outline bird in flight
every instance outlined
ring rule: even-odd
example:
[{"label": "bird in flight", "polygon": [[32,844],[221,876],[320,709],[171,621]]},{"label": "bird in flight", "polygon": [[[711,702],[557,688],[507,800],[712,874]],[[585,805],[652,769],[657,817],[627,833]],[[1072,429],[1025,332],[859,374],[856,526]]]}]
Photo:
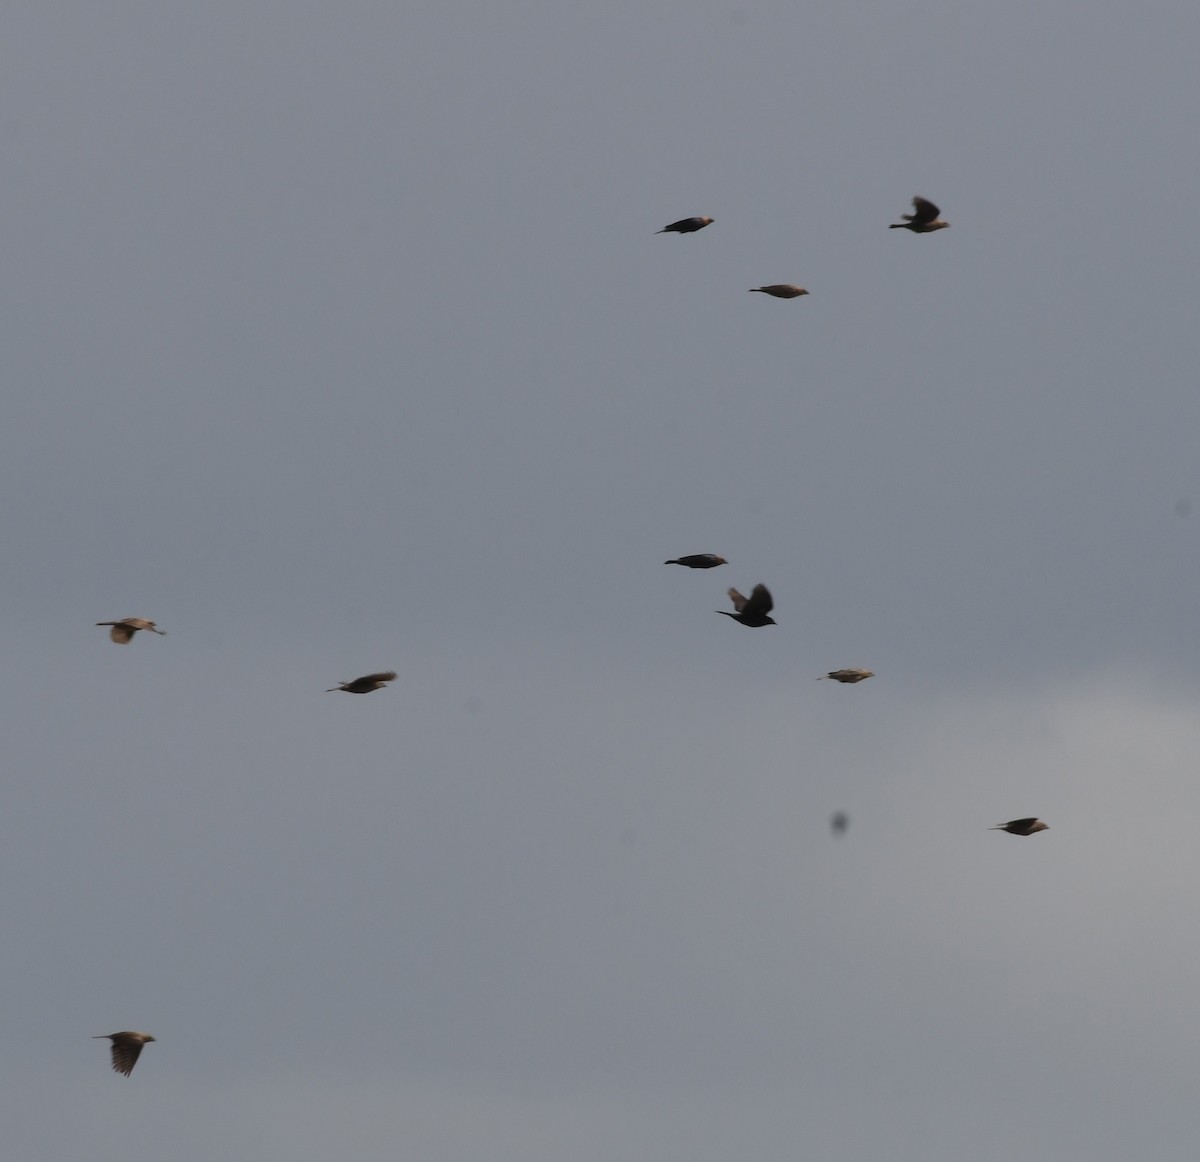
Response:
[{"label": "bird in flight", "polygon": [[836,835],[842,835],[847,832],[850,822],[850,817],[845,811],[838,811],[833,814],[830,821],[831,830]]},{"label": "bird in flight", "polygon": [[156,1041],[155,1037],[146,1033],[131,1031],[124,1031],[106,1035],[96,1035],[93,1039],[110,1039],[112,1043],[111,1052],[113,1070],[126,1076],[130,1076],[144,1045]]},{"label": "bird in flight", "polygon": [[940,210],[935,204],[917,195],[913,200],[914,214],[901,215],[906,221],[893,224],[888,228],[903,228],[908,229],[915,233],[929,233],[948,227],[950,223],[940,220]]},{"label": "bird in flight", "polygon": [[665,561],[667,565],[674,564],[693,569],[708,569],[728,563],[726,559],[714,554],[705,553],[685,556],[677,559]]},{"label": "bird in flight", "polygon": [[325,692],[332,692],[336,690],[353,693],[367,693],[383,687],[385,683],[395,680],[397,676],[396,672],[380,672],[357,678],[350,682],[341,683]]},{"label": "bird in flight", "polygon": [[735,612],[715,611],[730,617],[747,627],[759,627],[778,624],[769,615],[773,607],[773,598],[764,584],[758,583],[748,598],[734,588],[728,589],[728,595],[735,608]]},{"label": "bird in flight", "polygon": [[772,284],[750,289],[751,293],[757,292],[764,293],[777,298],[790,299],[810,294],[806,289],[792,284]]},{"label": "bird in flight", "polygon": [[1010,821],[992,828],[1002,830],[1015,835],[1028,836],[1040,831],[1048,829],[1048,825],[1035,817],[1029,817]]},{"label": "bird in flight", "polygon": [[697,216],[683,219],[670,224],[655,233],[672,232],[683,234],[695,232],[711,224],[715,220],[710,217],[702,217]]},{"label": "bird in flight", "polygon": [[830,672],[816,680],[832,679],[841,683],[857,683],[874,676],[874,672],[864,669],[848,668]]},{"label": "bird in flight", "polygon": [[139,630],[147,630],[165,637],[165,631],[157,629],[154,621],[141,618],[126,618],[119,621],[94,623],[98,626],[111,626],[110,637],[113,642],[120,644],[128,644]]}]

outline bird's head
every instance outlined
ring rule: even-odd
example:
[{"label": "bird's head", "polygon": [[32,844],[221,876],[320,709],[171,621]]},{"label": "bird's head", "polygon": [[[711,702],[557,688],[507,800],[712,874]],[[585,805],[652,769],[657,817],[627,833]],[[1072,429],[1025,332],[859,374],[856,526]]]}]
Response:
[{"label": "bird's head", "polygon": [[764,615],[764,625],[777,625],[777,622],[773,618],[768,615]]}]

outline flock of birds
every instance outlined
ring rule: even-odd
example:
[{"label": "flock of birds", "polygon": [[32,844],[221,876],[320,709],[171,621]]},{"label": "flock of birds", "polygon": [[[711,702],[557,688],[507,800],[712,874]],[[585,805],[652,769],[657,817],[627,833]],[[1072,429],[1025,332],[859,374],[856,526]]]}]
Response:
[{"label": "flock of birds", "polygon": [[[735,609],[716,611],[751,629],[777,624],[770,615],[774,606],[773,597],[765,585],[758,582],[747,597],[731,586],[726,592]],[[129,1077],[144,1046],[157,1039],[148,1033],[127,1030],[92,1038],[111,1040],[112,1070]],[[931,233],[951,225],[940,218],[940,208],[924,197],[913,197],[913,213],[902,215],[903,221],[891,224],[890,229],[903,228],[918,234]],[[117,644],[129,644],[140,630],[166,636],[151,619],[131,617],[95,624],[110,627],[110,639]],[[397,678],[397,672],[386,671],[365,675],[329,688],[326,692],[371,693]],[[664,563],[695,569],[711,569],[728,563],[724,557],[709,552],[682,556]],[[1035,816],[1010,821],[991,828],[1015,835],[1029,836],[1048,829],[1048,825]],[[695,216],[675,221],[655,233],[693,234],[712,224],[712,217]],[[858,668],[844,668],[823,674],[818,680],[830,679],[843,684],[856,684],[874,676],[874,671]],[[810,294],[805,288],[790,284],[772,284],[750,289],[752,293],[762,293],[781,299],[793,299]],[[839,811],[831,819],[831,827],[835,834],[844,834],[849,826],[849,815]]]},{"label": "flock of birds", "polygon": [[[758,583],[747,597],[735,588],[730,588],[727,592],[735,611],[717,611],[748,627],[755,628],[777,624],[770,615],[774,605],[772,595],[764,584]],[[916,234],[932,233],[948,227],[950,223],[942,219],[940,208],[933,202],[920,196],[912,198],[913,213],[902,215],[902,221],[890,225],[890,229],[907,229]],[[709,569],[728,563],[724,557],[709,553],[684,556],[664,562],[694,569]],[[1028,836],[1049,828],[1045,822],[1036,818],[1024,818],[1010,821],[992,828],[1016,835]],[[711,225],[715,219],[705,216],[694,216],[673,222],[655,233],[691,234]],[[810,294],[805,288],[792,284],[769,284],[749,290],[784,299],[791,299]],[[873,670],[846,667],[821,676],[845,684],[854,684],[874,676]],[[831,826],[835,834],[845,833],[849,825],[849,817],[840,811],[832,817]]]}]

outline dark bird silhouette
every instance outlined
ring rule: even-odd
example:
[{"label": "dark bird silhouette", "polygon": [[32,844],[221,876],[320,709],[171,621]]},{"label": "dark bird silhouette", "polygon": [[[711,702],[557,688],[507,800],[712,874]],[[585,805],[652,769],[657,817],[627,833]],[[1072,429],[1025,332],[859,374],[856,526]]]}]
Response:
[{"label": "dark bird silhouette", "polygon": [[768,615],[773,608],[773,598],[765,586],[759,582],[753,589],[751,595],[747,598],[734,588],[728,589],[728,595],[735,606],[735,612],[716,611],[735,620],[748,627],[759,627],[778,624]]},{"label": "dark bird silhouette", "polygon": [[123,1031],[108,1035],[96,1035],[93,1039],[110,1039],[112,1043],[111,1050],[112,1066],[113,1070],[126,1076],[130,1076],[144,1045],[156,1041],[155,1037],[150,1034],[132,1031]]},{"label": "dark bird silhouette", "polygon": [[724,557],[706,553],[684,556],[678,559],[669,560],[664,563],[684,566],[693,569],[708,569],[728,563]]},{"label": "dark bird silhouette", "polygon": [[806,289],[792,284],[772,284],[756,288],[750,288],[751,293],[764,293],[782,299],[791,299],[810,294]]},{"label": "dark bird silhouette", "polygon": [[830,672],[816,680],[832,679],[841,683],[857,683],[874,676],[874,672],[864,669],[848,668]]},{"label": "dark bird silhouette", "polygon": [[342,683],[325,691],[330,692],[337,690],[358,694],[371,692],[383,687],[385,683],[395,680],[397,676],[396,672],[380,672],[357,678],[350,682]]},{"label": "dark bird silhouette", "polygon": [[903,228],[908,229],[915,233],[930,233],[947,227],[951,224],[939,219],[940,211],[936,205],[924,198],[918,196],[913,198],[914,213],[901,216],[906,220],[900,223],[893,224],[888,228]]},{"label": "dark bird silhouette", "polygon": [[672,223],[655,233],[672,232],[683,234],[695,232],[711,224],[715,220],[710,217],[690,217]]},{"label": "dark bird silhouette", "polygon": [[157,629],[154,621],[141,618],[126,618],[119,621],[94,623],[98,626],[111,626],[110,637],[113,642],[120,644],[128,644],[139,630],[147,630],[165,637],[165,632]]},{"label": "dark bird silhouette", "polygon": [[1048,829],[1048,825],[1035,817],[1012,820],[1005,824],[990,828],[1002,830],[1015,835],[1028,836],[1040,831]]},{"label": "dark bird silhouette", "polygon": [[847,832],[850,822],[850,818],[848,814],[842,811],[838,811],[833,814],[830,821],[831,830],[836,835],[843,835]]}]

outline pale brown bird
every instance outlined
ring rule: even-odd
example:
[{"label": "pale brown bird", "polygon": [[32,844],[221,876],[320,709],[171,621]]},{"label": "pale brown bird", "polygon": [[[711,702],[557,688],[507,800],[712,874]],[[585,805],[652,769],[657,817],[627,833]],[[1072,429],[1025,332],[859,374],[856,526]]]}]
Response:
[{"label": "pale brown bird", "polygon": [[710,217],[690,217],[672,223],[655,233],[674,232],[682,234],[696,232],[711,224],[715,220]]},{"label": "pale brown bird", "polygon": [[330,692],[338,690],[345,692],[357,693],[367,693],[383,687],[385,683],[395,680],[397,676],[397,672],[381,672],[360,677],[350,682],[340,684],[325,691]]},{"label": "pale brown bird", "polygon": [[816,680],[832,679],[841,683],[848,683],[853,684],[874,676],[874,672],[864,669],[848,668],[828,673]]},{"label": "pale brown bird", "polygon": [[915,233],[924,233],[933,232],[947,227],[951,224],[939,219],[940,211],[936,205],[920,196],[913,197],[914,214],[901,215],[906,220],[892,225],[888,228],[906,228]]},{"label": "pale brown bird", "polygon": [[93,1039],[110,1039],[112,1043],[111,1052],[113,1070],[126,1076],[130,1076],[144,1045],[156,1041],[155,1037],[146,1033],[131,1031],[124,1031],[108,1035],[96,1035]]},{"label": "pale brown bird", "polygon": [[750,289],[751,293],[757,292],[766,294],[783,299],[790,299],[809,294],[806,289],[792,284],[774,284]]},{"label": "pale brown bird", "polygon": [[665,564],[675,564],[694,569],[708,569],[728,563],[725,558],[712,554],[705,553],[685,556],[678,559],[668,560]]},{"label": "pale brown bird", "polygon": [[1008,823],[991,828],[1002,830],[1015,835],[1028,836],[1040,831],[1048,829],[1048,824],[1034,817],[1011,820]]},{"label": "pale brown bird", "polygon": [[98,626],[111,626],[110,637],[113,642],[120,644],[128,644],[139,630],[148,630],[161,636],[166,636],[165,631],[157,629],[154,621],[141,618],[126,618],[119,621],[94,623]]},{"label": "pale brown bird", "polygon": [[716,611],[735,620],[748,627],[759,627],[778,624],[768,615],[773,608],[773,598],[765,586],[760,582],[753,589],[751,595],[747,598],[734,588],[728,589],[728,595],[735,607],[735,612]]}]

